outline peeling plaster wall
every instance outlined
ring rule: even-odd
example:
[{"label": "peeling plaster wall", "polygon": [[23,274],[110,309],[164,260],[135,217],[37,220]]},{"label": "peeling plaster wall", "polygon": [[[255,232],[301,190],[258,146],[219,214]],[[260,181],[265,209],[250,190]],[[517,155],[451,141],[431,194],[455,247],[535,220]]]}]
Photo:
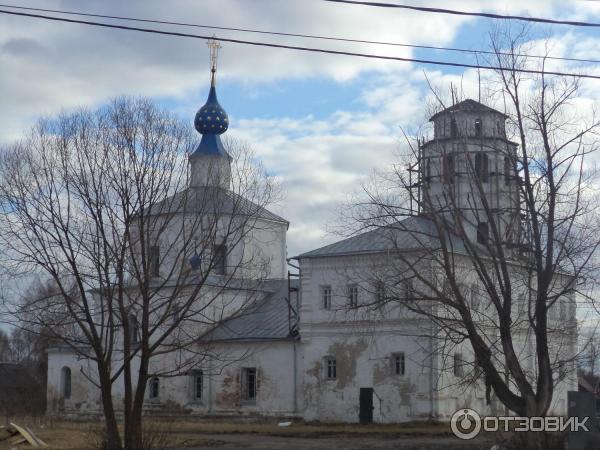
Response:
[{"label": "peeling plaster wall", "polygon": [[[370,301],[372,294],[366,287],[370,263],[366,256],[347,256],[336,258],[302,259],[300,284],[301,304],[300,341],[248,342],[227,342],[216,344],[212,350],[219,358],[204,360],[197,368],[205,374],[202,401],[194,398],[191,374],[160,378],[160,398],[150,400],[147,393],[146,411],[163,414],[186,415],[228,414],[235,415],[298,415],[309,421],[340,422],[359,422],[359,388],[374,388],[374,421],[388,423],[434,418],[446,420],[458,409],[468,406],[484,414],[504,414],[504,409],[497,400],[486,406],[485,389],[481,380],[466,388],[453,373],[453,353],[431,355],[431,340],[426,336],[431,323],[398,308],[383,306],[363,315],[346,307],[345,288],[349,282],[360,286],[358,302]],[[83,374],[94,374],[95,365],[65,350],[53,350],[48,354],[48,414],[100,414],[101,407],[99,391]],[[574,297],[566,300],[568,318],[559,316],[563,329],[559,327],[551,339],[552,350],[567,355],[575,355],[576,336],[563,337],[565,327],[575,315]],[[572,366],[565,381],[558,384],[549,414],[566,414],[566,392],[577,388],[576,372]],[[249,367],[257,368],[258,377],[256,402],[243,402],[241,396],[241,370]],[[72,396],[67,400],[61,398],[61,369],[70,366],[72,375]],[[162,371],[175,366],[177,355],[171,354],[152,361],[151,370]],[[334,292],[332,310],[324,310],[321,304],[320,286],[331,285]],[[405,353],[405,375],[393,374],[391,356],[399,352]],[[525,335],[515,338],[519,355],[533,355],[531,339]],[[337,364],[337,379],[326,380],[324,357],[335,357]],[[471,348],[463,343],[451,351],[461,353],[468,362],[473,360]],[[123,385],[121,380],[116,381],[113,394],[117,407],[122,403]]]},{"label": "peeling plaster wall", "polygon": [[[391,423],[428,418],[430,414],[428,371],[422,367],[423,360],[427,357],[412,337],[402,336],[400,332],[388,331],[375,336],[366,333],[330,332],[320,336],[314,336],[303,347],[303,403],[305,420],[315,420],[327,422],[359,422],[359,396],[360,388],[370,387],[374,389],[374,422]],[[401,351],[405,353],[405,375],[393,374],[391,355]],[[337,377],[334,381],[326,378],[325,356],[335,357],[337,365]]]},{"label": "peeling plaster wall", "polygon": [[[302,397],[305,419],[332,422],[359,422],[359,398],[360,388],[374,388],[374,422],[389,423],[425,419],[431,416],[432,405],[429,393],[431,384],[429,356],[429,340],[414,337],[422,333],[429,324],[400,308],[387,305],[378,310],[360,313],[355,310],[349,311],[345,306],[344,289],[348,283],[358,284],[359,288],[358,304],[372,302],[373,290],[368,284],[368,268],[372,262],[363,257],[349,256],[301,260],[301,304],[302,368],[300,376],[303,380]],[[405,375],[395,375],[392,370],[392,353],[405,353]],[[323,285],[331,286],[333,294],[331,310],[323,309],[321,302],[321,289]],[[337,365],[337,380],[326,379],[325,357],[335,357]]]},{"label": "peeling plaster wall", "polygon": [[[368,256],[347,255],[340,257],[305,258],[301,260],[301,312],[300,333],[302,337],[302,366],[300,377],[303,381],[301,396],[305,419],[335,422],[357,422],[359,418],[359,391],[361,387],[372,387],[374,391],[374,422],[398,422],[431,418],[447,420],[460,408],[470,407],[484,414],[494,415],[505,414],[505,409],[493,395],[490,406],[486,403],[484,383],[482,379],[468,385],[453,373],[453,356],[456,351],[470,364],[465,367],[466,375],[473,375],[473,353],[469,343],[463,343],[443,354],[437,351],[431,359],[430,322],[410,314],[400,308],[383,307],[379,310],[361,314],[347,306],[344,288],[351,282],[359,286],[359,303],[371,301],[372,292],[364,284],[368,282],[368,271],[375,267]],[[555,331],[550,334],[551,354],[560,354],[564,358],[571,358],[576,354],[575,313],[575,299],[571,296],[560,300],[564,316],[556,314]],[[566,379],[556,385],[550,414],[563,415],[567,414],[567,390],[577,390],[576,367],[572,364],[567,367]],[[531,361],[530,376],[535,375],[534,346],[528,331],[513,330],[515,349],[521,360]],[[402,376],[391,375],[391,354],[404,351],[406,358],[406,374]],[[336,357],[338,380],[326,380],[324,357]],[[321,290],[324,285],[332,288],[332,307],[328,310],[323,308]],[[384,254],[373,259],[385,260]],[[490,307],[482,302],[481,309]],[[469,282],[467,273],[464,282]]]}]

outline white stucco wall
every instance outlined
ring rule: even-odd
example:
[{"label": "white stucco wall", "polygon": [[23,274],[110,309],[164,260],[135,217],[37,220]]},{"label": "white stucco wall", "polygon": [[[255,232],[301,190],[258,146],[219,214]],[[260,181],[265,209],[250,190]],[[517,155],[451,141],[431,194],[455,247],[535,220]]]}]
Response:
[{"label": "white stucco wall", "polygon": [[[148,413],[185,415],[229,414],[237,415],[262,414],[280,416],[295,414],[294,359],[294,343],[290,341],[270,341],[266,342],[235,342],[214,345],[210,351],[214,358],[206,358],[190,371],[177,376],[159,377],[159,397],[151,399],[148,387],[146,391],[145,409]],[[49,351],[48,388],[48,414],[53,415],[81,416],[87,414],[101,414],[102,407],[99,391],[83,374],[94,374],[91,362],[78,356],[71,351],[65,349]],[[257,368],[257,393],[255,401],[242,401],[242,372],[243,368]],[[149,372],[158,371],[164,373],[174,366],[173,359],[180,357],[174,353],[152,359]],[[61,390],[61,372],[64,367],[70,367],[72,375],[72,390],[70,399],[64,399]],[[113,385],[113,399],[118,410],[122,410],[124,390],[121,376]],[[202,370],[204,381],[201,401],[195,398],[193,387],[193,375]]]}]

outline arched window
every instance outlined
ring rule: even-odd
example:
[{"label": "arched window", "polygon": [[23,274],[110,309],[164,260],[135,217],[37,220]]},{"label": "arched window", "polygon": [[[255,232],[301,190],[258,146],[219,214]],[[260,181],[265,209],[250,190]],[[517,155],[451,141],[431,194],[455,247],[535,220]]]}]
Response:
[{"label": "arched window", "polygon": [[477,242],[480,244],[487,244],[488,242],[489,236],[489,232],[488,223],[486,222],[480,222],[477,226]]},{"label": "arched window", "polygon": [[429,158],[425,158],[424,161],[424,171],[423,175],[425,183],[426,182],[430,182],[431,180],[431,159]]},{"label": "arched window", "polygon": [[159,398],[160,386],[160,382],[158,377],[154,377],[150,379],[149,388],[149,398],[152,399],[157,399]]},{"label": "arched window", "polygon": [[475,131],[475,136],[479,137],[482,136],[482,122],[480,118],[477,118],[475,121],[474,125]]},{"label": "arched window", "polygon": [[71,396],[71,369],[68,367],[63,367],[61,371],[61,395],[63,399],[69,399]]},{"label": "arched window", "polygon": [[475,173],[480,182],[488,182],[489,176],[489,160],[487,154],[482,152],[478,152],[475,156]]},{"label": "arched window", "polygon": [[136,316],[134,314],[130,314],[129,317],[129,322],[130,342],[133,344],[138,344],[139,342],[139,323]]},{"label": "arched window", "polygon": [[227,270],[227,246],[223,244],[219,245],[215,245],[213,250],[214,264],[214,273],[218,275],[225,275]]},{"label": "arched window", "polygon": [[149,246],[148,257],[149,262],[148,267],[149,276],[154,277],[158,277],[160,270],[160,249],[159,245]]}]

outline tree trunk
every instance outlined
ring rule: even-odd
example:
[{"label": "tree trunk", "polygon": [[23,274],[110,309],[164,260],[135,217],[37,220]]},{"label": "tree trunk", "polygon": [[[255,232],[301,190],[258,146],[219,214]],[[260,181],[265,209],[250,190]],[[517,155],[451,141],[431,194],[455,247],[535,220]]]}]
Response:
[{"label": "tree trunk", "polygon": [[142,409],[137,407],[135,404],[130,414],[130,417],[128,418],[129,422],[128,432],[126,436],[126,450],[141,450],[143,447],[142,417]]},{"label": "tree trunk", "polygon": [[[527,450],[544,450],[547,448],[546,437],[546,433],[542,431],[531,431],[527,433],[526,439],[527,443]],[[526,417],[535,417],[540,416],[540,407],[534,395],[526,395]]]},{"label": "tree trunk", "polygon": [[110,379],[110,375],[102,363],[98,363],[99,368],[101,393],[105,420],[105,436],[107,449],[116,450],[122,450],[122,445],[117,423],[112,396]]},{"label": "tree trunk", "polygon": [[135,390],[131,389],[132,394],[134,391],[130,413],[128,419],[128,432],[126,438],[126,446],[127,450],[137,450],[142,449],[143,439],[142,419],[144,399],[146,390],[148,367],[148,354],[147,350],[143,350],[141,355],[137,381]]}]

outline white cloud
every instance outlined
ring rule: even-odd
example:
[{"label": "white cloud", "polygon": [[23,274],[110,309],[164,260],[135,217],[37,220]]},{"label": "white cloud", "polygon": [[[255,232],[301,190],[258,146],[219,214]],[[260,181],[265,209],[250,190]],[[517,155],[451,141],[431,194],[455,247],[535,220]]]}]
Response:
[{"label": "white cloud", "polygon": [[[324,77],[343,83],[362,74],[370,77],[357,94],[358,107],[334,112],[328,117],[291,117],[233,119],[230,134],[243,138],[253,145],[267,168],[283,180],[288,195],[280,211],[292,222],[289,234],[290,253],[307,250],[335,238],[325,235],[326,224],[335,222],[338,205],[374,170],[392,162],[403,140],[399,125],[408,130],[426,122],[428,118],[423,72],[410,64],[225,44],[220,62],[219,77],[245,86],[249,94],[258,95],[274,80],[297,80]],[[94,106],[117,94],[144,95],[169,100],[175,110],[188,115],[199,106],[189,100],[205,90],[207,82],[207,51],[203,41],[57,23],[32,19],[0,16],[0,99],[0,141],[16,138],[41,114],[53,114],[62,109],[82,105]],[[44,7],[228,26],[431,45],[450,45],[462,26],[473,18],[334,4],[319,1],[243,0],[180,0],[175,4],[156,0],[110,1],[83,4],[77,0],[45,1]],[[501,3],[470,0],[449,6],[471,11],[483,10],[504,13],[585,19],[593,16],[594,5],[567,5],[556,0],[510,0]],[[332,43],[217,32],[221,36],[334,48],[388,55],[411,56],[411,50],[400,47]],[[553,44],[553,54],[600,58],[598,39],[572,34],[558,37]],[[446,87],[451,82],[463,88],[467,96],[478,98],[477,73],[469,70],[462,75],[448,75],[437,69],[426,72],[434,84]],[[588,109],[598,105],[597,82],[583,84],[586,100],[580,100]],[[195,28],[186,28],[192,34],[210,34],[214,32]],[[448,7],[447,1],[431,1],[428,6]]]},{"label": "white cloud", "polygon": [[[203,41],[60,23],[30,18],[0,15],[0,47],[2,112],[0,116],[0,139],[15,139],[39,114],[53,114],[62,109],[82,105],[95,105],[109,97],[122,94],[157,96],[180,99],[193,90],[197,91],[206,84],[207,51]],[[473,18],[329,3],[320,1],[240,0],[181,0],[174,4],[157,0],[109,1],[84,4],[76,0],[45,1],[43,7],[206,24],[280,31],[432,45],[442,45],[451,42],[461,26]],[[250,84],[267,80],[326,76],[338,81],[348,80],[365,71],[405,73],[412,68],[410,64],[226,44],[222,55],[220,76]],[[387,55],[411,56],[408,48],[360,44],[333,43],[218,31],[220,37],[242,37],[250,40],[299,44]],[[460,9],[553,15],[564,2],[540,0],[525,2],[512,0],[498,4],[471,0],[460,4]],[[213,31],[191,27],[176,29],[191,33],[212,35]],[[138,23],[134,25],[151,28],[175,29],[174,27]],[[430,2],[432,6],[447,6],[445,1]],[[585,8],[579,5],[576,10],[581,15]]]}]

